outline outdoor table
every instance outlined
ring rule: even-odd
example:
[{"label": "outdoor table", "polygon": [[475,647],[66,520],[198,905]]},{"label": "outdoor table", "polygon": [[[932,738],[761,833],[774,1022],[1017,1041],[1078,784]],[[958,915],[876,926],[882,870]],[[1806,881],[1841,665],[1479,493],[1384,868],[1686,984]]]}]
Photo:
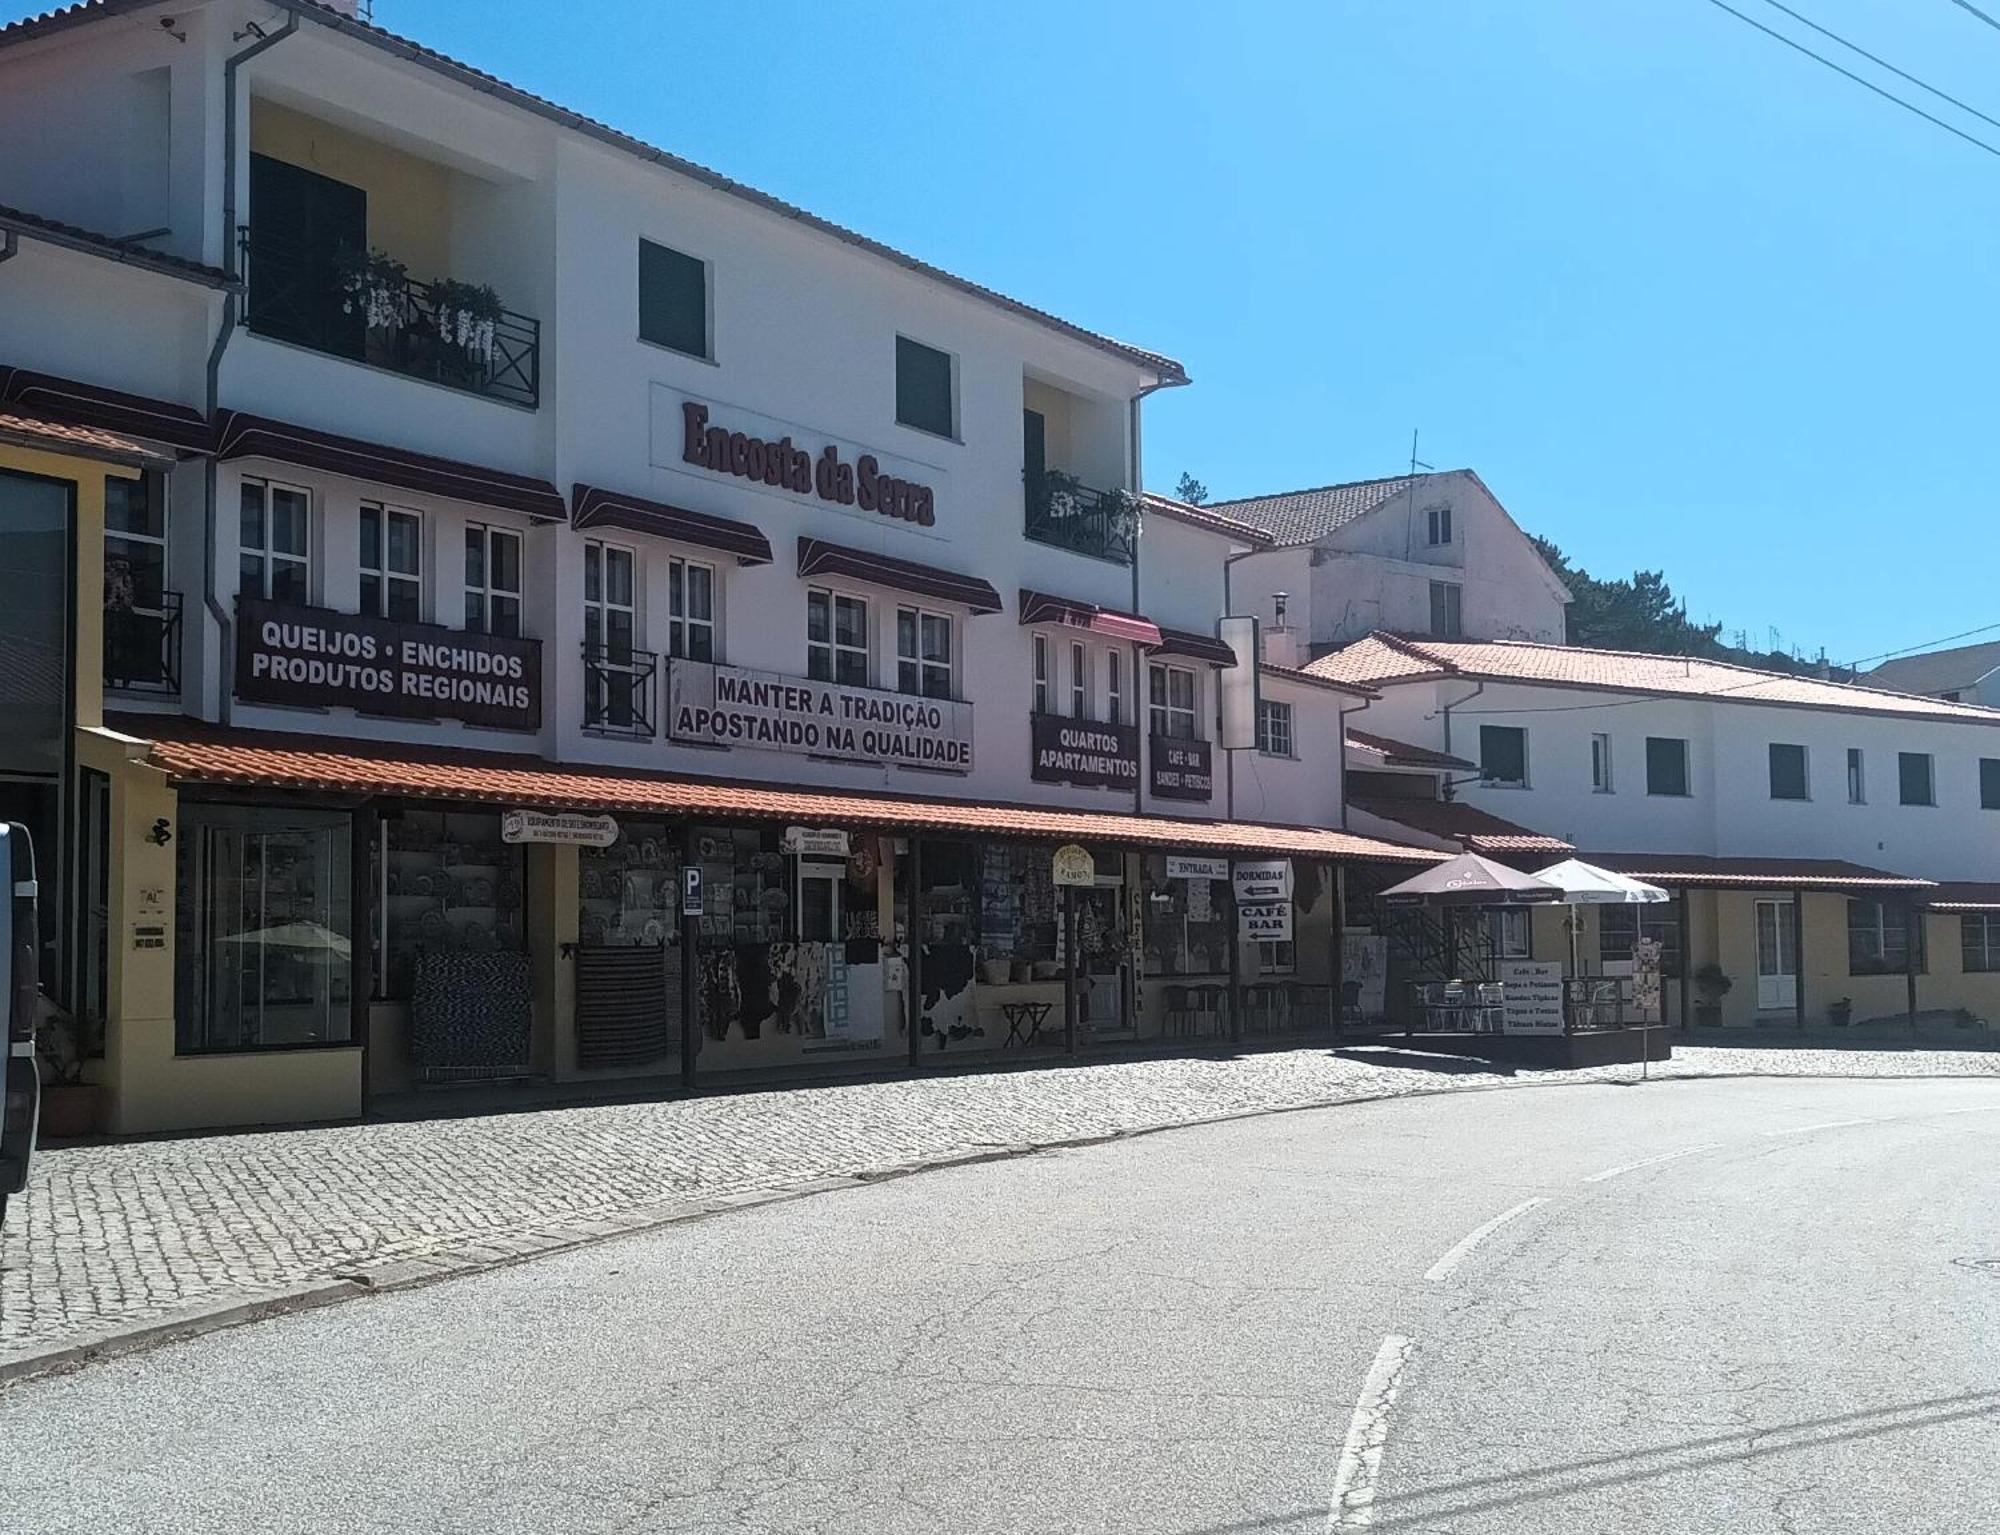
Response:
[{"label": "outdoor table", "polygon": [[1007,1046],[1034,1044],[1054,1005],[1051,1001],[1018,1000],[1001,1002],[1000,1009],[1008,1025]]}]

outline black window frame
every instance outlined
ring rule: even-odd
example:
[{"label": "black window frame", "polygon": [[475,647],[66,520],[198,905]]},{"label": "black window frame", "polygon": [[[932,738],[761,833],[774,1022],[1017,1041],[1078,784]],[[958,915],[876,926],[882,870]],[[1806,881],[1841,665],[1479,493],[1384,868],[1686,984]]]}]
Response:
[{"label": "black window frame", "polygon": [[[1898,752],[1898,799],[1901,806],[1933,808],[1937,805],[1934,755],[1926,752]],[[1918,764],[1922,765],[1923,777],[1922,798],[1912,797],[1911,769]]]},{"label": "black window frame", "polygon": [[[1850,896],[1847,902],[1848,971],[1849,976],[1903,975],[1910,971],[1910,944],[1915,946],[1914,973],[1927,974],[1926,937],[1921,913],[1912,921],[1905,908],[1878,897]],[[1872,939],[1876,953],[1870,954],[1865,945]]]},{"label": "black window frame", "polygon": [[1979,763],[1980,808],[1988,810],[2000,810],[2000,758],[1980,758]]},{"label": "black window frame", "polygon": [[[958,440],[958,409],[955,360],[949,352],[899,333],[895,339],[895,419],[900,425],[948,440]],[[936,401],[926,399],[925,390],[937,388],[939,369],[942,373],[942,418],[935,415]]]},{"label": "black window frame", "polygon": [[[709,263],[682,250],[643,237],[639,240],[637,289],[639,338],[643,341],[703,361],[713,361]],[[691,277],[696,281],[696,290],[691,296],[683,286]]]},{"label": "black window frame", "polygon": [[[1528,732],[1526,727],[1511,725],[1481,725],[1479,740],[1480,752],[1479,763],[1481,785],[1528,788],[1530,770]],[[1512,737],[1518,744],[1518,775],[1513,777],[1498,776],[1492,770],[1492,754],[1489,748],[1489,741],[1497,741],[1504,737]]]},{"label": "black window frame", "polygon": [[1964,973],[1980,974],[2000,971],[2000,912],[1962,912],[1960,918],[1961,968]]},{"label": "black window frame", "polygon": [[[1646,792],[1649,797],[1691,798],[1691,754],[1688,738],[1646,736],[1645,744]],[[1678,788],[1662,786],[1663,776],[1661,769],[1664,759],[1656,749],[1672,746],[1679,780]]]},{"label": "black window frame", "polygon": [[[1768,781],[1770,799],[1801,802],[1810,800],[1809,752],[1804,744],[1772,742],[1768,746]],[[1789,765],[1781,784],[1781,761]],[[1790,766],[1795,766],[1796,778],[1790,776]]]},{"label": "black window frame", "polygon": [[[1256,728],[1256,748],[1260,754],[1285,758],[1296,758],[1295,716],[1291,702],[1260,697],[1257,705]],[[1277,724],[1282,719],[1282,728]]]},{"label": "black window frame", "polygon": [[1444,639],[1463,638],[1463,583],[1433,579],[1429,582],[1430,630],[1433,637]]}]

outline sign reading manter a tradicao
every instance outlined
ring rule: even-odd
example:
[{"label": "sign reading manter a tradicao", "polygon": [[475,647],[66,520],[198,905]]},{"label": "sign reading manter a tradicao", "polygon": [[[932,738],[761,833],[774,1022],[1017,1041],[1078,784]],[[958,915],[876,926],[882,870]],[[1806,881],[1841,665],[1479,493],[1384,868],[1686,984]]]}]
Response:
[{"label": "sign reading manter a tradicao", "polygon": [[540,645],[534,640],[449,630],[439,626],[340,613],[243,597],[237,603],[235,691],[244,702],[316,707],[346,707],[369,713],[421,719],[458,719],[470,723],[527,731],[539,729],[541,721]]},{"label": "sign reading manter a tradicao", "polygon": [[972,706],[967,702],[894,693],[677,659],[669,669],[668,735],[676,740],[968,772],[972,765]]}]

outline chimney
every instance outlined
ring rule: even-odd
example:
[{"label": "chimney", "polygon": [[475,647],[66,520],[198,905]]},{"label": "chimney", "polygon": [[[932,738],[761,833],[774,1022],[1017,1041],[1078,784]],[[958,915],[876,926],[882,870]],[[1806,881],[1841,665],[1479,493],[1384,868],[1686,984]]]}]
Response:
[{"label": "chimney", "polygon": [[1288,594],[1283,592],[1273,593],[1273,620],[1262,628],[1263,645],[1262,660],[1267,665],[1295,669],[1302,664],[1299,632],[1288,624]]}]

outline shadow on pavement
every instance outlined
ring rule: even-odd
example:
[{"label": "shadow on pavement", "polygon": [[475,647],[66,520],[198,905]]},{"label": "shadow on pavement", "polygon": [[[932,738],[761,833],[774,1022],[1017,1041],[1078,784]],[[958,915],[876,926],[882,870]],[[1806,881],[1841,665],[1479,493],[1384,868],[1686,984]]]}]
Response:
[{"label": "shadow on pavement", "polygon": [[1336,1047],[1331,1053],[1334,1057],[1374,1066],[1433,1072],[1446,1075],[1462,1075],[1466,1074],[1512,1076],[1518,1073],[1513,1064],[1472,1057],[1437,1054],[1415,1049],[1404,1049],[1387,1046],[1357,1046]]}]

